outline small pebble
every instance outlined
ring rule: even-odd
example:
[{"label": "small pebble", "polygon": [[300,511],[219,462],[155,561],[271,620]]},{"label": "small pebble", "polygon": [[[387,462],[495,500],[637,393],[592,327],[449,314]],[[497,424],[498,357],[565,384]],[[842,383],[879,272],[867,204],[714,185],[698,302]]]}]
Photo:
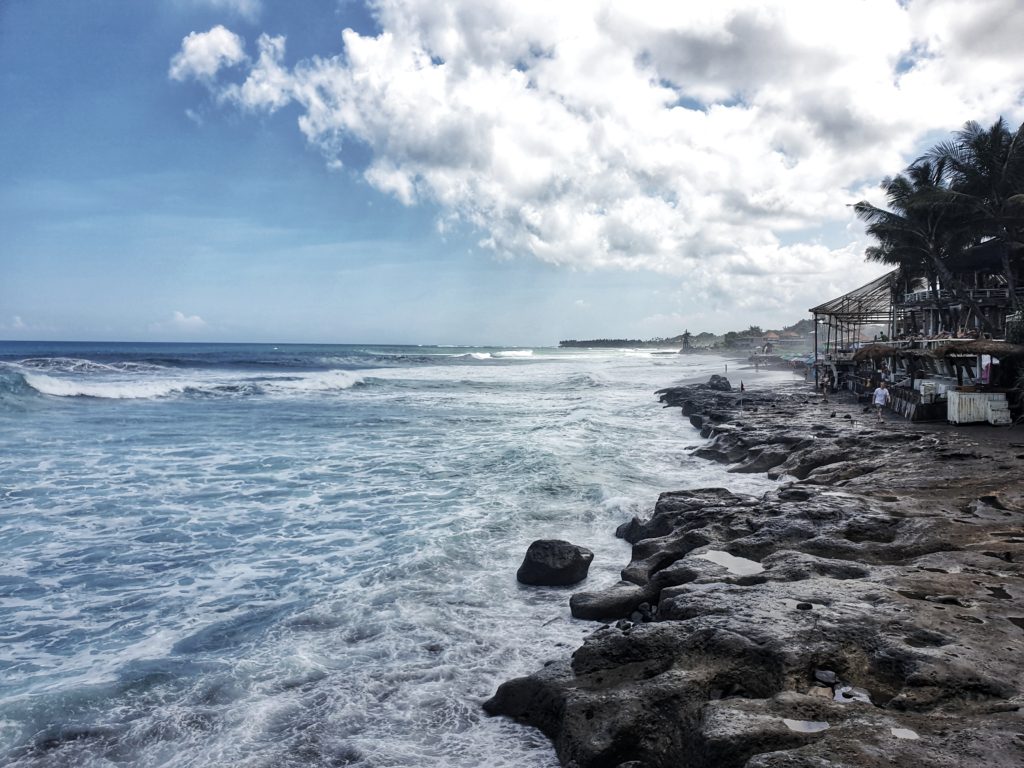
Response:
[{"label": "small pebble", "polygon": [[894,737],[902,739],[918,740],[920,737],[916,732],[910,729],[900,728],[892,727],[894,728],[890,728],[891,733]]},{"label": "small pebble", "polygon": [[827,669],[815,669],[814,676],[816,680],[827,685],[834,685],[837,681],[837,676],[835,672]]},{"label": "small pebble", "polygon": [[811,603],[803,602],[797,604],[796,608],[799,610],[812,610],[813,606]]}]

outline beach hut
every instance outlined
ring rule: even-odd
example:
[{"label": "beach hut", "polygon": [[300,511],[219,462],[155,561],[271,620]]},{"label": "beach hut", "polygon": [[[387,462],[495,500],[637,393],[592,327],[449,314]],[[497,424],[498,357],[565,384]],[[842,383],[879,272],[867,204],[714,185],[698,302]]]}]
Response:
[{"label": "beach hut", "polygon": [[967,340],[963,341],[951,341],[934,351],[936,358],[943,360],[955,371],[957,387],[947,393],[947,420],[956,424],[965,423],[986,422],[997,424],[1011,424],[1010,402],[1007,396],[1014,388],[1014,370],[1024,358],[1024,346],[1003,341],[985,340]]}]

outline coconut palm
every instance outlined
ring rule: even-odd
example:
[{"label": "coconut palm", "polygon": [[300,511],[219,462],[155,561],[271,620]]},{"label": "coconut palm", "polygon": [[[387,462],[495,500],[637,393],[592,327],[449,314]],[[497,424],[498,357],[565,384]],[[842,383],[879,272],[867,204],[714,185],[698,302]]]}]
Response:
[{"label": "coconut palm", "polygon": [[932,148],[921,161],[932,161],[940,169],[948,204],[958,209],[963,220],[966,237],[975,244],[995,239],[1004,243],[1001,252],[1003,272],[1009,291],[1011,306],[1020,311],[1020,300],[1016,292],[1018,271],[1024,258],[1024,123],[1012,132],[1001,117],[987,130],[975,121],[968,122],[953,140],[941,143]]},{"label": "coconut palm", "polygon": [[988,332],[996,331],[992,322],[987,319],[969,292],[951,271],[947,262],[950,256],[963,250],[966,236],[962,211],[957,207],[945,204],[943,181],[945,170],[943,161],[919,160],[900,175],[884,179],[881,185],[889,205],[888,211],[863,200],[853,206],[857,216],[867,223],[866,230],[878,243],[865,251],[868,259],[897,266],[901,274],[908,277],[926,277],[937,301],[936,278],[961,301],[972,309]]}]

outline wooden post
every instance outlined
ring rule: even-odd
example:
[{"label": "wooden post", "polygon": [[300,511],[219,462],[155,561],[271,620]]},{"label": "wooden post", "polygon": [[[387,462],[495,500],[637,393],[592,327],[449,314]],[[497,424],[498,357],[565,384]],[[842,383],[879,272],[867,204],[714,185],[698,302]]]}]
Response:
[{"label": "wooden post", "polygon": [[818,316],[816,312],[814,315],[814,361],[815,383],[815,390],[817,390],[819,385],[818,376]]}]

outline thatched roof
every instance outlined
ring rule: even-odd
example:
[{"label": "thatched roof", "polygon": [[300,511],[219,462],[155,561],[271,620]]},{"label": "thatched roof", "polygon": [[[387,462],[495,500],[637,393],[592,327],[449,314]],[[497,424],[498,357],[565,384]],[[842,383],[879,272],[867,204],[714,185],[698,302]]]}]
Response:
[{"label": "thatched roof", "polygon": [[936,358],[936,354],[930,350],[922,348],[912,348],[898,347],[886,344],[871,344],[858,350],[853,356],[854,362],[861,362],[867,360],[877,361],[890,357],[905,359]]},{"label": "thatched roof", "polygon": [[931,350],[919,348],[904,348],[896,350],[896,356],[900,358],[906,359],[935,358],[935,354]]},{"label": "thatched roof", "polygon": [[935,350],[935,356],[943,357],[989,355],[1001,358],[1007,358],[1024,357],[1024,346],[1001,341],[979,339],[960,342],[952,342]]},{"label": "thatched roof", "polygon": [[892,346],[884,344],[871,344],[857,350],[854,354],[852,359],[856,362],[860,362],[866,360],[878,360],[892,356],[896,353]]}]

